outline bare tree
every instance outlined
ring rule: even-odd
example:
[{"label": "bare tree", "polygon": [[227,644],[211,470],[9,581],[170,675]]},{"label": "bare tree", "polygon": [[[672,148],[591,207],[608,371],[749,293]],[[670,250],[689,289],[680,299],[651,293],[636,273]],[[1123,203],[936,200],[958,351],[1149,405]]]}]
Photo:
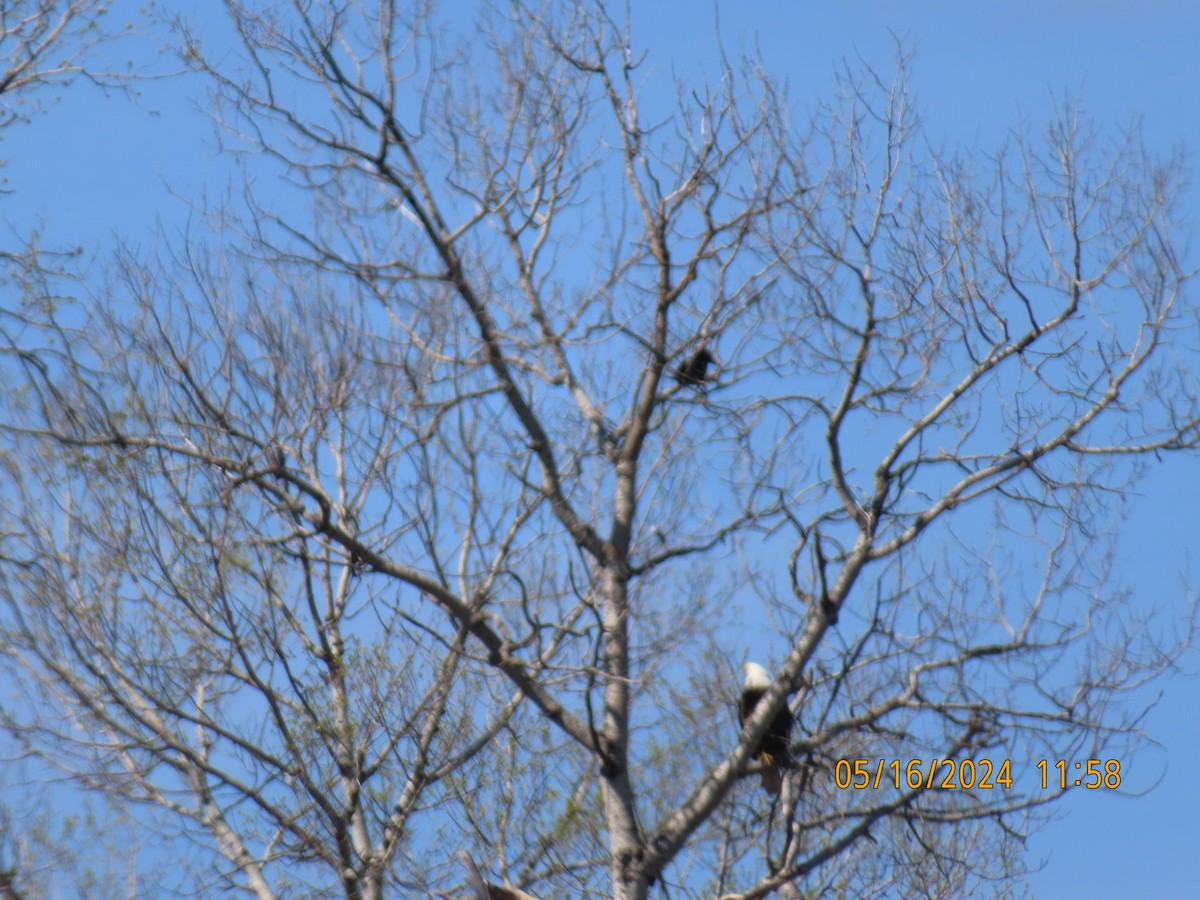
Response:
[{"label": "bare tree", "polygon": [[0,116],[0,127],[9,125],[37,108],[39,88],[68,84],[73,77],[82,75],[95,83],[105,85],[120,83],[122,76],[84,63],[98,44],[111,40],[116,34],[100,26],[107,6],[98,0],[4,0],[0,5],[0,62],[4,70],[0,77],[0,93],[7,101]]},{"label": "bare tree", "polygon": [[[5,401],[0,586],[3,662],[22,694],[0,706],[5,731],[83,786],[169,813],[222,860],[194,877],[259,896],[450,896],[458,890],[642,899],[660,884],[673,896],[959,895],[976,883],[1022,873],[1021,839],[1060,790],[1035,786],[1034,760],[1116,759],[1141,736],[1124,694],[1168,667],[1191,631],[1159,640],[1107,579],[1106,538],[1138,463],[1200,442],[1200,402],[1180,360],[1198,336],[1173,235],[1179,160],[1155,161],[1131,138],[1111,144],[1069,107],[1038,141],[1021,135],[993,157],[950,158],[927,151],[904,76],[844,72],[840,93],[797,127],[787,99],[754,60],[720,60],[710,84],[678,86],[672,105],[624,23],[595,2],[495,8],[460,39],[432,11],[385,3],[229,3],[241,50],[215,49],[178,21],[187,61],[211,79],[227,145],[288,182],[221,213],[211,245],[194,238],[157,260],[124,251],[71,302],[49,282],[3,320],[5,367],[21,384]],[[777,679],[743,734],[734,723],[735,659],[745,617],[762,622]],[[782,799],[771,804],[747,775],[754,746],[786,702],[800,721]],[[702,384],[672,377],[704,347],[713,355]]]},{"label": "bare tree", "polygon": [[[0,129],[8,130],[28,123],[55,103],[54,91],[68,87],[77,77],[103,89],[128,89],[134,77],[132,69],[116,70],[102,61],[99,52],[124,34],[101,27],[107,6],[99,0],[0,0]],[[65,816],[50,803],[43,803],[48,790],[0,745],[0,897],[47,896],[72,888],[90,896],[109,897],[114,884],[119,884],[128,846],[115,849],[109,839],[90,840],[110,853],[97,864],[95,858],[81,864],[83,854],[75,852],[81,817]],[[8,289],[3,302],[6,311],[22,287],[44,284],[49,272],[62,267],[76,252],[40,246],[35,237],[10,234],[0,252],[0,278]],[[124,832],[100,811],[93,820],[96,804],[82,803],[88,820],[106,822],[113,840]]]},{"label": "bare tree", "polygon": [[[0,130],[27,122],[47,106],[46,95],[49,90],[67,87],[79,76],[104,89],[129,87],[133,74],[131,70],[117,72],[97,60],[97,49],[122,35],[101,27],[107,7],[101,0],[0,0]],[[34,246],[20,248],[9,246],[0,249],[0,263],[18,270],[35,269],[57,262],[63,254]]]}]

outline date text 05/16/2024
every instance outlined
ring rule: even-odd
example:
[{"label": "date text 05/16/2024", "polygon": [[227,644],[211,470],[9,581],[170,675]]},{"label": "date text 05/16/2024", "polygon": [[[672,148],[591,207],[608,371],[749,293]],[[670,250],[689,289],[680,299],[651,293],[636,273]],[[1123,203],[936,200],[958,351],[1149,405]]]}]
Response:
[{"label": "date text 05/16/2024", "polygon": [[[902,761],[875,759],[838,759],[834,770],[836,786],[841,789],[876,789],[890,785],[898,789],[905,787],[912,789],[1011,789],[1013,785],[1011,760],[939,759]],[[1121,763],[1117,760],[1090,759],[1072,764],[1065,760],[1043,760],[1036,762],[1042,789],[1066,789],[1072,786],[1090,789],[1118,789],[1121,783]]]}]

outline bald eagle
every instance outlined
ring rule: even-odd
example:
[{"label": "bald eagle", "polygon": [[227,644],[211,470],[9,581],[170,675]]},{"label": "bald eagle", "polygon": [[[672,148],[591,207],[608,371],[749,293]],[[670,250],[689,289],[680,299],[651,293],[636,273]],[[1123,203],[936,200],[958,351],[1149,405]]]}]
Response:
[{"label": "bald eagle", "polygon": [[[762,764],[761,780],[764,790],[771,794],[780,794],[782,783],[782,770],[789,767],[791,762],[789,742],[794,719],[789,708],[786,704],[770,723],[754,752],[754,758]],[[771,685],[771,678],[762,666],[752,661],[744,664],[745,679],[738,709],[739,723],[743,729],[760,701]]]},{"label": "bald eagle", "polygon": [[700,387],[706,381],[708,366],[716,359],[706,347],[702,347],[678,366],[675,373],[676,381],[682,386],[689,386]]},{"label": "bald eagle", "polygon": [[460,851],[458,855],[468,872],[468,883],[471,893],[467,895],[467,900],[538,900],[534,896],[515,888],[507,888],[487,883],[468,852]]}]

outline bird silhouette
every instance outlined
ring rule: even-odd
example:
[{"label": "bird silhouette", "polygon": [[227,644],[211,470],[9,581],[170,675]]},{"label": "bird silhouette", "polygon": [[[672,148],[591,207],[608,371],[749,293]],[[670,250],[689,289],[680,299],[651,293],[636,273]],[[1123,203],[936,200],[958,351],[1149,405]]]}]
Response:
[{"label": "bird silhouette", "polygon": [[680,385],[699,387],[705,382],[709,365],[715,360],[714,356],[706,347],[702,347],[678,366],[675,373],[676,380]]}]

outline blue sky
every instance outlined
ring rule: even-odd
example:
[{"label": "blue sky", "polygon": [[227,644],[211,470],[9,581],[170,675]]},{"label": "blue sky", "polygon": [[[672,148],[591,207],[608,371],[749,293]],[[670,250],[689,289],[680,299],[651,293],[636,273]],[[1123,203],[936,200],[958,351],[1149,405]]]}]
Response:
[{"label": "blue sky", "polygon": [[[686,4],[657,0],[636,5],[634,39],[650,51],[645,76],[702,73],[714,54],[717,22],[727,50],[757,45],[769,70],[788,81],[797,118],[830,87],[835,66],[860,59],[888,68],[897,37],[914,50],[913,83],[931,142],[987,150],[997,145],[1024,116],[1036,128],[1065,96],[1076,97],[1101,128],[1116,131],[1139,122],[1147,148],[1164,155],[1183,145],[1192,181],[1198,181],[1196,148],[1200,148],[1200,4],[1178,0],[1135,3],[1112,0],[1010,0],[1006,3],[886,0],[812,3],[748,0],[720,5]],[[168,233],[187,227],[187,199],[223,193],[237,177],[213,147],[211,125],[197,109],[200,85],[193,79],[145,83],[136,103],[79,83],[31,123],[0,134],[4,187],[14,192],[0,200],[0,218],[20,233],[42,220],[45,244],[97,250],[114,234],[149,248],[160,220]],[[1058,806],[1061,817],[1030,841],[1031,863],[1046,862],[1027,882],[1038,897],[1191,897],[1200,878],[1200,860],[1195,851],[1200,782],[1192,766],[1200,739],[1200,681],[1194,656],[1185,671],[1159,684],[1164,697],[1145,723],[1145,731],[1162,745],[1121,763],[1137,786],[1162,780],[1148,796],[1132,797],[1080,791]],[[1193,500],[1200,482],[1200,457],[1170,459],[1151,469],[1132,505],[1120,554],[1122,580],[1135,586],[1134,603],[1181,611],[1188,584],[1187,554],[1198,543]],[[1200,189],[1192,184],[1186,204],[1200,224]],[[136,4],[117,2],[114,20]]]}]

